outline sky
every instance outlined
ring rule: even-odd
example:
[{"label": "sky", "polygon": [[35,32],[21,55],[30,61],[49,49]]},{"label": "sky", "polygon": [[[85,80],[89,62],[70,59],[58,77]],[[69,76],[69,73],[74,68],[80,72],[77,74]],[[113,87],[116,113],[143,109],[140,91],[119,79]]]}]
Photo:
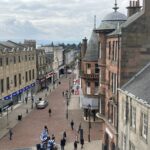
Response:
[{"label": "sky", "polygon": [[[89,38],[92,30],[94,26],[94,15],[96,15],[97,21],[96,26],[99,27],[100,23],[104,16],[111,12],[113,12],[112,7],[114,6],[115,0],[0,0],[0,40],[6,40],[10,39],[13,40],[32,39],[39,40],[58,41],[62,42],[68,41],[72,41],[79,42],[85,37]],[[129,4],[129,0],[118,0],[119,11],[125,14],[127,14],[126,8]]]}]

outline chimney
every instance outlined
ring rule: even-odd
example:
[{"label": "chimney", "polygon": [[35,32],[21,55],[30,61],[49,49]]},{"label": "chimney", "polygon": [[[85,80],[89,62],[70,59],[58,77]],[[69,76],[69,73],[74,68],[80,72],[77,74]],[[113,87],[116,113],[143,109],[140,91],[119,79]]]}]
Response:
[{"label": "chimney", "polygon": [[130,0],[129,5],[127,8],[128,10],[128,17],[129,17],[141,10],[141,8],[139,0]]},{"label": "chimney", "polygon": [[82,41],[81,54],[82,59],[83,58],[86,52],[87,46],[87,38],[85,37]]}]

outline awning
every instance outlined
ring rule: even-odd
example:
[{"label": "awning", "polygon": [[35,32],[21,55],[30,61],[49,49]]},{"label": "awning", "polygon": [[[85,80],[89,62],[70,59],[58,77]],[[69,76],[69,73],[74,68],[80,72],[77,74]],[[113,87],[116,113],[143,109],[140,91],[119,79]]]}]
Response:
[{"label": "awning", "polygon": [[13,101],[11,100],[0,100],[0,112],[4,111],[5,110],[11,106],[13,105]]},{"label": "awning", "polygon": [[[80,106],[81,108],[85,108],[88,109],[88,106],[90,103],[91,109],[95,110],[98,109],[98,98],[94,98],[94,97],[87,97],[81,94],[80,94]],[[80,90],[81,91],[81,90]],[[81,92],[80,93],[81,93]]]}]

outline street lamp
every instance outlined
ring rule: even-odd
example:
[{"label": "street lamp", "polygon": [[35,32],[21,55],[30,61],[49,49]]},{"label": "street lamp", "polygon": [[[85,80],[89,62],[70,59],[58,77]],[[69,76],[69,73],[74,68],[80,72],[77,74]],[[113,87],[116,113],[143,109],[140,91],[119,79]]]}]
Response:
[{"label": "street lamp", "polygon": [[90,117],[91,109],[91,105],[89,103],[88,107],[88,111],[89,119],[89,129],[88,138],[88,142],[90,142],[90,134],[91,124]]},{"label": "street lamp", "polygon": [[69,99],[69,92],[67,92],[66,97],[66,119],[68,119],[68,111]]}]

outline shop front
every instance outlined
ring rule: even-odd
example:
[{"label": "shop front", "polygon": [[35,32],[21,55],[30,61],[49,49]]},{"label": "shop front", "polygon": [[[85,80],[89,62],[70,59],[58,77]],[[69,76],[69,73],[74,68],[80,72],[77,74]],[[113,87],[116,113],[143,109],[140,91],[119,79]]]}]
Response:
[{"label": "shop front", "polygon": [[2,101],[12,101],[14,105],[15,104],[16,104],[20,101],[24,101],[26,97],[27,97],[27,98],[32,96],[35,90],[35,83],[33,83],[17,91],[12,93],[13,94],[8,95],[3,98],[4,100]]}]

